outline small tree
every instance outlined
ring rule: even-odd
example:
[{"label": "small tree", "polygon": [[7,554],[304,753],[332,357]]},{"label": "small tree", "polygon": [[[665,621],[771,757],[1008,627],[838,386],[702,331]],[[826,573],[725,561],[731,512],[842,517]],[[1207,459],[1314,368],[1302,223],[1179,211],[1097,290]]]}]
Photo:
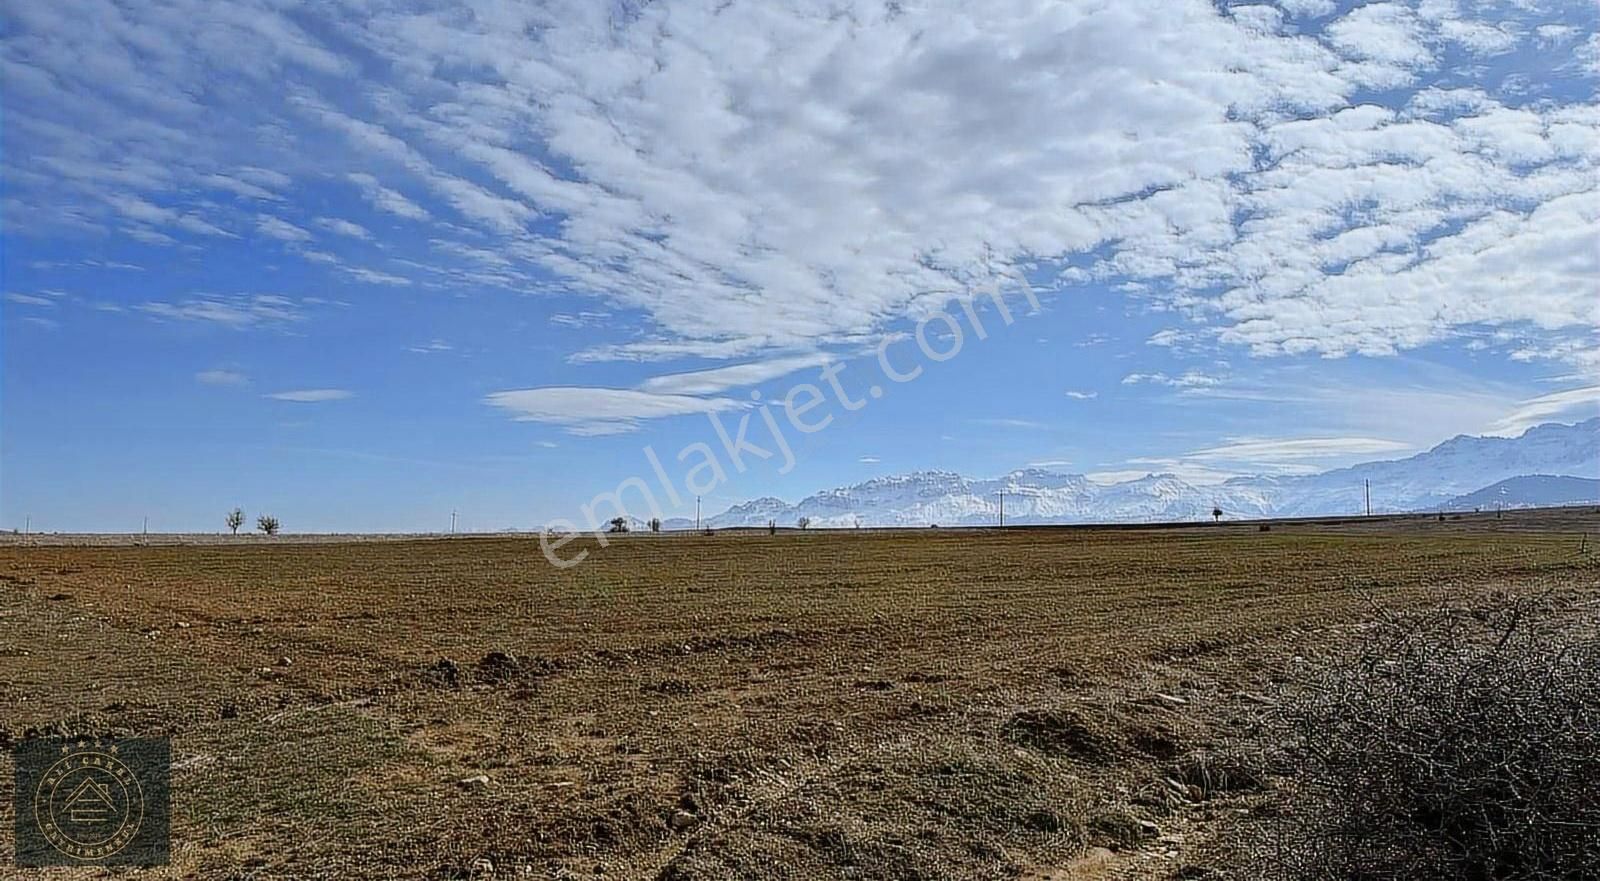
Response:
[{"label": "small tree", "polygon": [[280,525],[278,519],[272,515],[262,514],[257,518],[257,529],[261,532],[270,536],[278,534]]},{"label": "small tree", "polygon": [[659,533],[661,530],[661,520],[658,518],[652,518],[648,523],[650,531],[653,533]]},{"label": "small tree", "polygon": [[1224,513],[1220,507],[1214,507],[1212,513],[1215,522],[1219,522]]},{"label": "small tree", "polygon": [[797,523],[798,528],[804,530],[810,526],[811,522],[810,518],[806,516],[802,516],[798,518]]},{"label": "small tree", "polygon": [[775,535],[776,531],[776,521],[769,519],[768,527],[769,535]]},{"label": "small tree", "polygon": [[232,534],[236,535],[239,529],[245,523],[245,515],[242,509],[235,507],[227,516],[225,521]]},{"label": "small tree", "polygon": [[629,531],[628,523],[626,518],[622,516],[618,516],[609,521],[609,527],[607,531],[610,533],[625,533]]}]

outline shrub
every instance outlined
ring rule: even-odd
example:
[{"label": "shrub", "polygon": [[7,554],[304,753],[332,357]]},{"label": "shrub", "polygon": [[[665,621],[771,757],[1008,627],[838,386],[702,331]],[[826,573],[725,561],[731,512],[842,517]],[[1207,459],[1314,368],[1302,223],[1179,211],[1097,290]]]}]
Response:
[{"label": "shrub", "polygon": [[1291,732],[1286,796],[1255,853],[1260,877],[1280,881],[1315,879],[1502,881],[1600,878],[1600,800],[1594,799],[1593,782],[1600,779],[1600,652],[1591,634],[1559,629],[1546,606],[1501,603],[1473,611],[1443,611],[1381,625],[1356,663],[1332,671],[1285,716]]}]

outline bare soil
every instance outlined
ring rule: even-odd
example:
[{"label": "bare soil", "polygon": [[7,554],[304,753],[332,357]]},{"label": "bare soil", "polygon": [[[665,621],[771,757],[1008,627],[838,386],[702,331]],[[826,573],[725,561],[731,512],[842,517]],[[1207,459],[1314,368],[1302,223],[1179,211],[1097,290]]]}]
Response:
[{"label": "bare soil", "polygon": [[[0,736],[8,744],[49,733],[171,735],[174,745],[173,865],[138,873],[149,878],[910,878],[1151,879],[1226,876],[1225,838],[1273,784],[1235,758],[1257,733],[1256,718],[1314,667],[1341,653],[1379,605],[1400,609],[1497,592],[1552,594],[1578,609],[1598,596],[1600,513],[1569,509],[1466,517],[1156,529],[907,530],[623,537],[568,571],[550,567],[531,536],[409,540],[6,541],[0,552]],[[0,828],[13,822],[10,765],[0,767]],[[11,863],[11,837],[0,832],[0,866]]]}]

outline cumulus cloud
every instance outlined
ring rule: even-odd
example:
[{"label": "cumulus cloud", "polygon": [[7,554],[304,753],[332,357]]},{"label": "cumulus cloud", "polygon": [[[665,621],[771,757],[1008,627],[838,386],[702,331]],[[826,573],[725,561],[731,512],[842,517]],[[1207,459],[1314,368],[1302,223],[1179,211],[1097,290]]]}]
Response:
[{"label": "cumulus cloud", "polygon": [[[1158,300],[1204,323],[1185,343],[1242,347],[1255,354],[1386,355],[1495,326],[1560,340],[1598,328],[1595,238],[1600,232],[1600,112],[1592,88],[1600,63],[1593,4],[1377,2],[1344,9],[1327,0],[1288,0],[1223,8],[1208,1],[847,3],[836,9],[698,0],[624,7],[560,0],[538,3],[485,0],[466,9],[325,6],[288,11],[266,0],[121,6],[102,0],[21,5],[0,44],[7,77],[10,199],[43,231],[99,234],[109,229],[161,246],[246,229],[296,245],[310,241],[309,225],[360,241],[368,231],[297,191],[308,178],[338,182],[341,195],[424,229],[436,252],[418,268],[446,286],[533,289],[554,281],[651,322],[633,341],[585,348],[574,360],[770,356],[885,330],[959,294],[1048,266],[1067,284],[1096,282]],[[396,271],[342,267],[303,247],[303,258],[370,284],[407,284]],[[1539,46],[1573,56],[1524,94]],[[242,124],[224,129],[203,123],[223,115]],[[1593,347],[1557,355],[1583,364]]]},{"label": "cumulus cloud", "polygon": [[1200,372],[1191,370],[1177,376],[1170,376],[1163,372],[1145,373],[1130,373],[1121,380],[1122,385],[1152,384],[1187,390],[1209,388],[1220,384],[1221,379]]}]

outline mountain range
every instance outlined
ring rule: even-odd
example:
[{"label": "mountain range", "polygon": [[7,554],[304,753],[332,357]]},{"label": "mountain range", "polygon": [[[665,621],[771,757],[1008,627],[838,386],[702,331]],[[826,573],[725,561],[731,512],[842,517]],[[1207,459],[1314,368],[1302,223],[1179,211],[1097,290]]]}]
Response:
[{"label": "mountain range", "polygon": [[[1546,424],[1530,428],[1517,438],[1458,436],[1404,459],[1368,462],[1311,475],[1236,477],[1216,485],[1196,486],[1172,474],[1155,474],[1106,485],[1083,476],[1030,467],[995,478],[972,478],[948,471],[917,471],[823,491],[792,504],[769,496],[741,503],[705,521],[710,528],[794,525],[804,516],[812,527],[979,525],[996,523],[999,493],[1003,492],[1007,524],[1166,522],[1209,519],[1215,506],[1231,518],[1321,516],[1362,513],[1370,480],[1372,511],[1385,513],[1455,509],[1501,504],[1543,504],[1538,499],[1554,494],[1570,501],[1585,484],[1520,481],[1494,489],[1507,480],[1540,477],[1600,478],[1600,416],[1575,424]],[[692,528],[691,520],[667,520],[665,528]]]},{"label": "mountain range", "polygon": [[1445,507],[1452,510],[1487,510],[1499,508],[1546,507],[1585,504],[1595,504],[1600,498],[1600,479],[1552,475],[1532,475],[1510,478],[1452,500]]}]

